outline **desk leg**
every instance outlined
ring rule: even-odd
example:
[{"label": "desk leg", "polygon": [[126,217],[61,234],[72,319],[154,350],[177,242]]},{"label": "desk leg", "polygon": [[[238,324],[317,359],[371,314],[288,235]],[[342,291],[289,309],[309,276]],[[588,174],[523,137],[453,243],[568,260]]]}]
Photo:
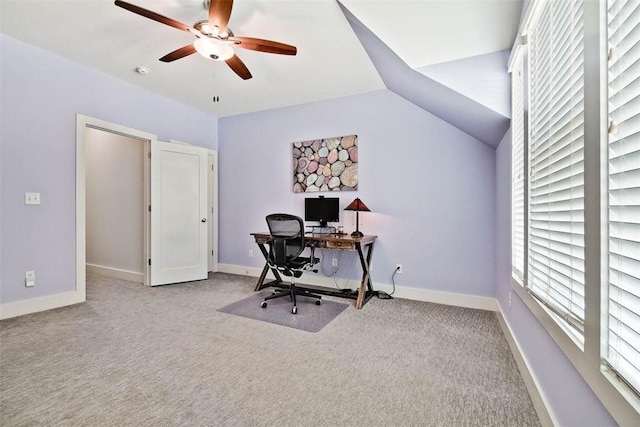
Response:
[{"label": "desk leg", "polygon": [[260,275],[255,288],[254,291],[260,291],[263,287],[264,281],[269,270],[269,267],[267,263],[265,263],[261,275]]},{"label": "desk leg", "polygon": [[275,277],[275,280],[265,285],[264,281],[268,272],[270,268],[267,261],[268,259],[268,252],[264,244],[258,244],[259,247],[265,259],[265,264],[263,268],[262,272],[258,280],[254,291],[258,291],[268,286],[272,283],[278,283],[282,282],[282,278],[279,273],[277,269],[271,268],[271,270]]},{"label": "desk leg", "polygon": [[360,260],[363,271],[363,274],[360,286],[356,303],[356,309],[361,309],[364,303],[367,292],[372,293],[373,289],[369,269],[371,262],[373,247],[373,242],[367,245],[368,249],[367,254],[365,259],[361,244],[357,244],[356,247]]}]

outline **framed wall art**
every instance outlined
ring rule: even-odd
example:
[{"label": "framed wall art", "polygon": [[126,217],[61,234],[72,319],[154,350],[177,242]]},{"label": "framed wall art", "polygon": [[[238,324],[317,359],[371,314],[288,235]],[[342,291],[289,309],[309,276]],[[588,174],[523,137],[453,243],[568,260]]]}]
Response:
[{"label": "framed wall art", "polygon": [[358,187],[358,139],[356,134],[346,136],[312,140],[293,143],[293,192],[299,192],[355,191]]}]

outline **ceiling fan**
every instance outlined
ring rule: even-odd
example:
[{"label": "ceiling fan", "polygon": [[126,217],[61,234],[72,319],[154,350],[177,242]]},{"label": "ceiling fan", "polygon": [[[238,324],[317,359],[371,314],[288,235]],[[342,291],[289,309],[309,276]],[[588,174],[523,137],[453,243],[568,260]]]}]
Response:
[{"label": "ceiling fan", "polygon": [[263,39],[248,37],[237,37],[227,26],[233,6],[233,0],[205,0],[205,7],[208,2],[208,20],[197,21],[192,27],[175,20],[127,2],[116,0],[115,5],[150,19],[181,30],[190,32],[198,38],[194,43],[184,46],[160,58],[164,62],[171,62],[197,52],[207,58],[217,61],[224,61],[239,76],[245,80],[252,78],[251,73],[243,62],[235,53],[233,47],[238,47],[250,50],[283,55],[296,55],[297,47],[282,43]]}]

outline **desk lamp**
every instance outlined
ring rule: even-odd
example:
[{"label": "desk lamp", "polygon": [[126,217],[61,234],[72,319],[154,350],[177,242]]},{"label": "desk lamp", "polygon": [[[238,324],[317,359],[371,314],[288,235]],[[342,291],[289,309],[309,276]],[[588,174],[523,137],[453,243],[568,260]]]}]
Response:
[{"label": "desk lamp", "polygon": [[362,237],[363,233],[359,231],[359,211],[369,212],[370,210],[358,197],[343,210],[356,211],[356,230],[350,235],[353,237]]}]

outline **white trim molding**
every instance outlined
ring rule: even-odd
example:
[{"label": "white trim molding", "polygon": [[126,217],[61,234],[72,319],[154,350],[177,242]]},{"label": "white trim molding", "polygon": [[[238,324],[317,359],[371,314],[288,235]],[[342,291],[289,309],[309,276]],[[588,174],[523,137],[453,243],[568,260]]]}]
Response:
[{"label": "white trim molding", "polygon": [[502,308],[497,301],[497,316],[505,337],[513,355],[518,368],[542,426],[547,427],[551,427],[559,425],[550,410],[550,406],[547,401],[539,386],[539,382],[531,369],[527,359],[512,331],[509,323],[503,314]]},{"label": "white trim molding", "polygon": [[[156,135],[99,119],[77,113],[76,118],[76,288],[86,294],[86,176],[86,129],[91,128],[140,140],[147,144],[158,139]],[[145,158],[145,193],[146,205],[149,201],[147,175],[148,159]],[[147,240],[148,220],[148,215],[144,215],[144,239]],[[148,284],[148,265],[144,275],[143,282]],[[144,259],[148,259],[148,250],[145,242]]]},{"label": "white trim molding", "polygon": [[62,307],[85,302],[85,293],[79,289],[75,291],[35,298],[7,303],[0,305],[0,320],[11,318]]}]

